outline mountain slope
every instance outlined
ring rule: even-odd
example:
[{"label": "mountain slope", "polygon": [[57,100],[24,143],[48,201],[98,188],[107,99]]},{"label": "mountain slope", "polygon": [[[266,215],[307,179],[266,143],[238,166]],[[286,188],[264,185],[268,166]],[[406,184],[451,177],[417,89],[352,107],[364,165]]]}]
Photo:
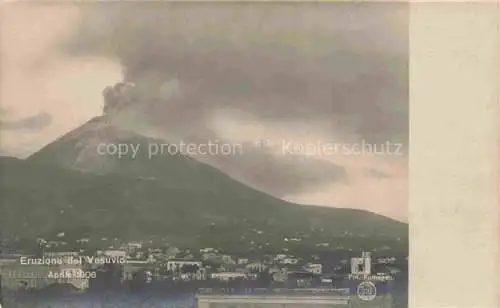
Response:
[{"label": "mountain slope", "polygon": [[[148,138],[129,132],[121,130],[106,123],[105,117],[96,117],[85,124],[44,147],[39,151],[30,156],[27,160],[36,164],[61,167],[96,174],[117,174],[125,177],[155,179],[161,180],[167,186],[171,188],[186,189],[197,191],[232,192],[243,193],[250,188],[232,179],[227,175],[215,168],[184,155],[159,155],[148,157],[148,146],[165,144],[165,141]],[[99,146],[106,145],[123,145],[139,147],[138,154],[134,157],[131,148],[128,154],[121,157],[109,154],[103,155]]]},{"label": "mountain slope", "polygon": [[252,240],[258,245],[269,245],[275,247],[282,245],[284,237],[302,236],[307,239],[307,245],[335,240],[343,246],[350,245],[368,247],[394,242],[395,237],[407,239],[407,225],[392,220],[385,217],[364,211],[300,206],[249,190],[246,196],[208,191],[197,191],[171,188],[162,181],[123,177],[115,174],[101,175],[91,174],[55,167],[43,166],[27,161],[2,158],[0,162],[0,218],[1,232],[4,237],[23,236],[29,237],[52,236],[58,232],[65,232],[74,236],[111,237],[138,239],[154,235],[166,237],[172,243],[179,245],[215,245],[229,249],[243,245]]},{"label": "mountain slope", "polygon": [[246,186],[214,168],[183,155],[165,155],[149,158],[146,153],[140,153],[134,159],[130,155],[120,158],[99,154],[96,147],[100,144],[139,144],[144,147],[160,141],[119,130],[107,124],[104,118],[98,117],[60,138],[24,161],[0,156],[0,231],[4,237],[24,236],[28,237],[53,236],[61,231],[78,238],[83,236],[140,239],[156,236],[165,238],[171,243],[181,246],[215,246],[229,250],[243,249],[253,245],[276,249],[281,248],[285,238],[301,238],[300,246],[313,247],[319,243],[331,243],[335,247],[345,248],[389,246],[407,250],[408,226],[383,216],[359,210],[304,206],[283,201]]}]

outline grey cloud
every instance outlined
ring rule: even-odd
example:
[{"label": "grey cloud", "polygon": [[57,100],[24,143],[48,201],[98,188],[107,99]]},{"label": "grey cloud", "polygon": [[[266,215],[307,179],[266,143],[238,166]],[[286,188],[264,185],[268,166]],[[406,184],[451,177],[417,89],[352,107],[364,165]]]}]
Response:
[{"label": "grey cloud", "polygon": [[181,141],[190,144],[207,144],[212,141],[221,144],[236,144],[239,150],[230,155],[217,155],[197,156],[196,158],[221,170],[236,179],[253,187],[279,197],[294,193],[299,193],[312,186],[328,183],[347,183],[348,175],[342,166],[316,159],[295,155],[276,155],[271,153],[269,149],[257,146],[253,143],[234,143],[217,137],[216,133],[208,128],[204,132],[184,130],[185,135],[175,134],[169,135],[168,142],[179,145]]},{"label": "grey cloud", "polygon": [[85,19],[69,50],[75,54],[101,54],[120,58],[126,73],[125,79],[138,85],[143,98],[158,98],[158,90],[165,81],[177,77],[183,89],[182,109],[191,111],[195,108],[203,108],[195,113],[203,115],[216,108],[237,107],[266,118],[296,118],[311,121],[327,118],[337,121],[343,127],[372,141],[407,141],[408,129],[408,63],[407,4],[344,4],[340,3],[304,4],[244,4],[112,3],[84,5]]},{"label": "grey cloud", "polygon": [[306,158],[301,156],[285,155],[279,157],[269,154],[264,150],[260,149],[253,144],[245,143],[243,146],[243,155],[221,156],[211,157],[210,163],[241,181],[250,184],[254,187],[267,192],[276,196],[283,196],[293,193],[299,193],[312,186],[333,182],[346,182],[347,178],[347,174],[343,167],[330,163],[311,158]]},{"label": "grey cloud", "polygon": [[[247,112],[264,121],[288,120],[331,124],[332,135],[354,135],[373,143],[389,141],[407,144],[408,138],[408,5],[403,3],[260,3],[168,3],[149,2],[145,3],[81,3],[83,18],[78,32],[66,47],[70,55],[99,55],[119,60],[125,69],[124,81],[135,83],[134,94],[137,98],[138,122],[145,121],[166,131],[176,132],[185,139],[194,140],[218,138],[208,121],[215,110],[230,108]],[[277,158],[258,150],[248,152],[241,158],[213,157],[210,163],[254,186],[266,187],[279,195],[321,182],[340,181],[346,176],[341,166],[292,158]],[[165,83],[174,81],[176,85],[176,95],[164,95]]]},{"label": "grey cloud", "polygon": [[51,125],[52,121],[52,116],[44,112],[40,112],[39,114],[29,117],[24,118],[17,120],[2,120],[0,123],[0,128],[6,130],[38,130],[42,129]]}]

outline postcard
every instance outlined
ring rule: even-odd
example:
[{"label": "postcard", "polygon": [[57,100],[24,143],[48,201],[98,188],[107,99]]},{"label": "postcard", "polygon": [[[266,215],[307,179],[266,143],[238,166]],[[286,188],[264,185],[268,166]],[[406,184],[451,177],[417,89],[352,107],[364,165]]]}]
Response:
[{"label": "postcard", "polygon": [[2,74],[0,219],[1,243],[0,265],[2,304],[6,307],[331,307],[408,308],[409,220],[408,216],[409,90],[409,3],[328,2],[123,2],[86,2],[8,3],[3,10]]}]

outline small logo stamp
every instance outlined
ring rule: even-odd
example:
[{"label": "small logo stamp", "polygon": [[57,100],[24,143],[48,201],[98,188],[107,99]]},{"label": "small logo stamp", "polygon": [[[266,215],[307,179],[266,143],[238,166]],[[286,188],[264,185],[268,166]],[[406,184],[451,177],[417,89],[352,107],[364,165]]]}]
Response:
[{"label": "small logo stamp", "polygon": [[357,294],[359,298],[360,299],[364,301],[370,301],[374,299],[375,299],[377,292],[375,284],[371,282],[366,281],[360,283],[357,288]]}]

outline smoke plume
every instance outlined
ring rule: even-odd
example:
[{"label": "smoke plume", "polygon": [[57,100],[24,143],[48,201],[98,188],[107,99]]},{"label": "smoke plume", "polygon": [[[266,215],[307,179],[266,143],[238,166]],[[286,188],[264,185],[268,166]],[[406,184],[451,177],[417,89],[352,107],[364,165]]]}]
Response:
[{"label": "smoke plume", "polygon": [[[82,19],[74,39],[66,47],[66,52],[73,56],[103,56],[120,62],[124,72],[122,81],[104,91],[104,114],[112,114],[119,124],[144,135],[153,134],[169,140],[181,139],[187,142],[202,142],[207,139],[251,144],[256,138],[269,139],[291,138],[295,140],[346,142],[366,141],[372,143],[392,142],[408,145],[408,5],[403,3],[209,3],[113,2],[80,4]],[[406,207],[406,158],[352,159],[338,157],[323,161],[276,156],[267,149],[252,149],[242,157],[215,157],[208,161],[237,179],[278,196],[283,196],[310,192],[312,203],[319,202],[315,190],[333,184],[328,190],[335,198],[321,194],[321,204],[331,204],[330,197],[337,206],[367,207],[375,198],[388,211],[403,211],[395,207]],[[387,177],[372,177],[369,170],[381,170]]]}]

